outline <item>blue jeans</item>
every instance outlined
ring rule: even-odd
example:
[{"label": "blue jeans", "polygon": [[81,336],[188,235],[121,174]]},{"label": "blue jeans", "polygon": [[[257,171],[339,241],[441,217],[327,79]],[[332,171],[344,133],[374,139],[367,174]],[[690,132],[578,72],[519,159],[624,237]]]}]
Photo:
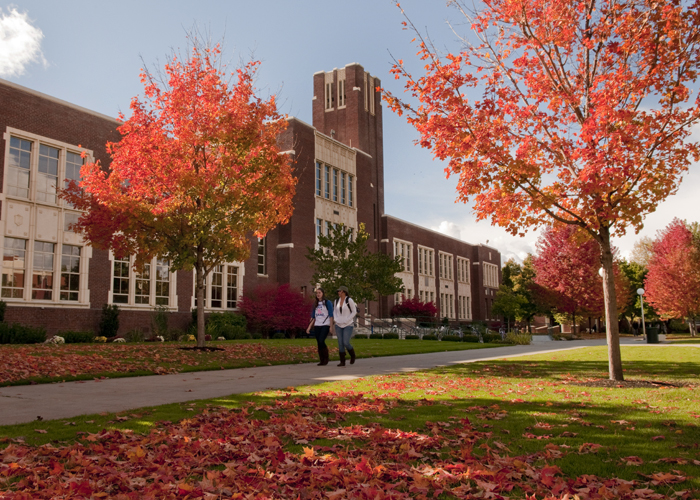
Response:
[{"label": "blue jeans", "polygon": [[317,343],[319,349],[326,347],[325,341],[329,333],[330,329],[329,324],[324,326],[314,326],[313,329],[314,335],[316,339]]},{"label": "blue jeans", "polygon": [[353,348],[350,342],[353,332],[353,324],[342,328],[335,324],[335,331],[337,336],[339,352],[344,353],[346,349],[351,351]]}]

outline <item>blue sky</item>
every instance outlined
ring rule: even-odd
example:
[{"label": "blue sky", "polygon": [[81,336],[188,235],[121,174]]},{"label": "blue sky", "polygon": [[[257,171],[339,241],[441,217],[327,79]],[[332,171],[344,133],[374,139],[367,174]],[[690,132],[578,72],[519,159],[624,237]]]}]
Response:
[{"label": "blue sky", "polygon": [[[400,12],[391,0],[259,0],[253,1],[231,0],[153,0],[109,2],[89,0],[28,0],[9,3],[0,0],[0,78],[114,117],[121,111],[127,113],[131,97],[143,93],[138,74],[144,62],[153,70],[163,64],[173,50],[186,47],[186,32],[196,25],[216,40],[223,40],[225,55],[233,67],[252,58],[262,61],[257,83],[262,95],[277,94],[281,110],[311,124],[312,74],[357,62],[395,93],[401,93],[401,84],[390,76],[392,56],[412,62],[416,49],[410,42],[413,34],[402,29]],[[430,152],[413,145],[418,133],[385,107],[383,112],[386,213],[473,243],[487,243],[501,250],[504,262],[509,257],[523,258],[527,252],[534,252],[537,232],[530,232],[523,238],[514,237],[485,221],[476,223],[468,205],[455,202],[455,179],[446,180],[441,163],[432,160]],[[648,217],[641,235],[630,234],[614,242],[626,256],[639,236],[653,236],[676,216],[698,221],[697,196],[700,191],[700,173],[696,167],[685,179],[678,194],[670,198]],[[405,0],[400,3],[416,26],[427,30],[439,46],[454,50],[459,45],[445,20],[459,21],[459,15],[442,0]],[[6,46],[10,29],[16,36],[17,44]]]}]

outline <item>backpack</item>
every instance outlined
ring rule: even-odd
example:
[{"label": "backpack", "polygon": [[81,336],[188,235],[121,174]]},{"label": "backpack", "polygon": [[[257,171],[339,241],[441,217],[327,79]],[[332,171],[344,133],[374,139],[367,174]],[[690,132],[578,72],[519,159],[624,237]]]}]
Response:
[{"label": "backpack", "polygon": [[[352,313],[352,307],[349,301],[350,299],[350,297],[347,297],[346,302],[347,305],[350,312]],[[338,304],[340,301],[340,299],[338,299]]]}]

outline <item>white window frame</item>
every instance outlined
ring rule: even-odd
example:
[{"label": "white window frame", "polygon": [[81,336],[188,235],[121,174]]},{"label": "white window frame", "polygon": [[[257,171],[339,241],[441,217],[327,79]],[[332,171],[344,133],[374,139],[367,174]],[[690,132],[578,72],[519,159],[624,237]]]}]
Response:
[{"label": "white window frame", "polygon": [[394,239],[394,257],[401,257],[404,272],[412,272],[412,254],[413,244],[409,242],[395,238]]},{"label": "white window frame", "polygon": [[492,263],[484,262],[483,265],[483,270],[484,274],[483,279],[483,286],[493,288],[498,288],[498,266]]},{"label": "white window frame", "polygon": [[115,293],[114,289],[115,277],[115,262],[122,259],[116,259],[114,253],[110,250],[109,255],[110,269],[110,286],[108,294],[108,303],[116,305],[121,309],[128,310],[136,310],[151,309],[157,306],[164,305],[169,310],[175,311],[178,309],[177,300],[177,272],[173,271],[169,268],[168,272],[169,278],[169,284],[168,305],[158,304],[160,295],[156,295],[158,282],[162,284],[163,280],[157,280],[157,271],[159,266],[162,266],[162,259],[154,258],[146,264],[149,266],[149,290],[147,303],[137,303],[136,295],[137,280],[142,280],[141,274],[134,269],[135,256],[131,256],[123,261],[128,263],[128,276],[122,279],[128,280],[127,302],[115,302],[114,297]]},{"label": "white window frame", "polygon": [[[220,265],[222,273],[222,296],[221,303],[222,307],[212,307],[212,291],[211,293],[212,284],[211,273],[205,277],[204,304],[204,308],[206,312],[236,311],[239,310],[238,303],[242,295],[243,287],[243,280],[245,273],[245,268],[243,262],[232,262],[230,263],[224,263]],[[236,280],[236,307],[228,307],[228,282],[229,272],[235,270]],[[196,308],[196,279],[193,279],[192,308]]]},{"label": "white window frame", "polygon": [[346,107],[346,94],[345,90],[346,84],[346,79],[339,79],[337,84],[338,100],[337,99],[339,109]]},{"label": "white window frame", "polygon": [[435,276],[434,271],[434,249],[418,245],[419,259],[419,275],[433,277]]}]

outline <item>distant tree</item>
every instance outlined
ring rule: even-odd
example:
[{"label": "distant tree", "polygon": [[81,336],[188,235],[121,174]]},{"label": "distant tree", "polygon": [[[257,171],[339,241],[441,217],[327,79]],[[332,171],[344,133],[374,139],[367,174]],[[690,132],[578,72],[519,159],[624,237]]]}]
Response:
[{"label": "distant tree", "polygon": [[[625,309],[621,311],[621,315],[627,318],[632,323],[637,318],[641,317],[641,299],[637,292],[637,290],[645,286],[644,282],[648,271],[645,265],[643,265],[636,261],[632,261],[628,262],[623,259],[619,264],[622,272],[629,282],[629,292],[632,298]],[[644,303],[644,312],[645,320],[650,320],[654,318],[658,318],[658,315],[652,306],[647,302]]]},{"label": "distant tree", "polygon": [[422,75],[414,76],[401,59],[391,69],[397,79],[403,79],[410,98],[400,99],[385,91],[385,98],[393,110],[404,115],[420,134],[419,144],[432,150],[437,159],[450,161],[446,173],[459,176],[457,187],[459,201],[472,201],[477,220],[488,219],[515,234],[555,221],[584,229],[597,242],[602,270],[610,380],[624,380],[618,333],[618,312],[611,238],[642,227],[644,216],[654,211],[660,202],[676,191],[687,168],[700,158],[700,145],[691,135],[693,125],[700,121],[700,96],[695,91],[700,63],[700,3],[696,1],[621,0],[491,0],[484,2],[448,1],[464,18],[464,36],[457,51],[440,53],[435,44],[413,26]]},{"label": "distant tree", "polygon": [[377,295],[382,296],[392,295],[403,291],[402,280],[395,275],[404,269],[400,255],[393,259],[385,254],[370,252],[367,246],[368,234],[364,228],[364,224],[360,224],[356,235],[343,225],[332,226],[329,235],[318,235],[318,248],[307,248],[308,252],[307,256],[315,270],[311,280],[314,284],[319,283],[328,291],[335,292],[340,285],[348,286],[349,294],[356,303],[377,299]]},{"label": "distant tree", "polygon": [[293,337],[298,331],[304,330],[309,324],[312,305],[311,298],[306,298],[300,293],[290,288],[289,284],[278,285],[272,284],[263,284],[253,287],[245,288],[239,303],[240,312],[245,316],[249,329],[267,336],[276,331],[290,332]]},{"label": "distant tree", "polygon": [[523,316],[523,306],[527,300],[525,296],[514,291],[513,287],[510,287],[505,284],[501,284],[495,296],[492,308],[493,314],[503,317],[506,321],[507,330],[510,330],[511,320],[515,320]]},{"label": "distant tree", "polygon": [[520,315],[516,317],[517,320],[527,323],[528,330],[531,334],[531,323],[535,316],[542,314],[550,314],[551,307],[542,307],[537,298],[539,285],[535,282],[536,273],[533,264],[534,258],[532,254],[528,254],[524,260],[520,272],[513,279],[515,292],[523,296],[526,300],[520,305]]},{"label": "distant tree", "polygon": [[[533,262],[536,273],[535,279],[538,284],[557,292],[553,296],[556,300],[554,307],[558,313],[568,314],[575,328],[575,317],[585,315],[597,317],[603,314],[604,310],[600,273],[600,252],[596,241],[587,233],[572,225],[554,225],[547,228],[538,241],[537,245],[538,253]],[[630,296],[628,283],[615,261],[613,271],[618,307],[625,308]],[[613,248],[614,256],[617,251]]]},{"label": "distant tree", "polygon": [[121,141],[107,144],[112,158],[109,173],[98,164],[86,164],[81,171],[82,180],[77,186],[74,182],[62,195],[77,208],[85,211],[75,227],[92,246],[111,250],[118,256],[136,255],[137,267],[157,256],[169,260],[172,270],[195,270],[195,287],[197,302],[197,346],[205,344],[204,279],[220,263],[246,260],[249,254],[250,233],[260,236],[291,217],[295,184],[289,158],[279,152],[278,137],[287,124],[278,113],[274,97],[265,101],[255,95],[254,83],[257,62],[251,62],[229,76],[221,64],[219,47],[202,48],[195,39],[189,59],[181,60],[176,56],[166,65],[164,78],[157,78],[144,70],[140,76],[146,90],[144,101],[135,96],[131,103],[131,117],[120,126]]},{"label": "distant tree", "polygon": [[646,268],[648,265],[652,250],[653,240],[651,237],[645,236],[640,238],[634,243],[630,258],[630,261],[640,265]]},{"label": "distant tree", "polygon": [[691,336],[697,336],[695,321],[700,314],[700,242],[686,224],[679,219],[675,219],[665,229],[659,232],[652,248],[652,253],[649,263],[649,268],[645,281],[645,296],[661,316],[667,318],[685,318],[690,328]]}]

